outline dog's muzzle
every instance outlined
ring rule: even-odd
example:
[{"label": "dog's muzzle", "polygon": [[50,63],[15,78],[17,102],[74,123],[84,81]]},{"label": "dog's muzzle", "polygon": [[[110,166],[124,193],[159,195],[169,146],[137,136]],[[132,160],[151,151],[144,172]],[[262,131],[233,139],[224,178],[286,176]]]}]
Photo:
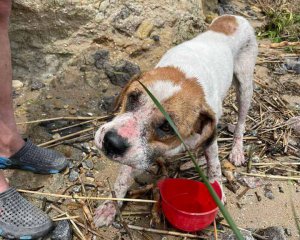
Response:
[{"label": "dog's muzzle", "polygon": [[109,131],[104,135],[103,144],[103,150],[105,154],[109,157],[119,157],[123,156],[130,146],[127,140],[127,139],[124,138],[117,134],[117,132],[112,130],[113,131]]}]

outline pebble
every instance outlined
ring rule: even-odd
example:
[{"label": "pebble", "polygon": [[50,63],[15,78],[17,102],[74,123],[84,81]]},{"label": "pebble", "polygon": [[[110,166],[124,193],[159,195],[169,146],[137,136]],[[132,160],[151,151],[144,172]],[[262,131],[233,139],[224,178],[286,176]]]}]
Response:
[{"label": "pebble", "polygon": [[133,63],[126,60],[122,60],[118,62],[117,61],[116,65],[105,64],[104,67],[105,73],[111,82],[113,84],[122,87],[124,87],[134,75],[140,74],[140,70],[139,66]]},{"label": "pebble", "polygon": [[92,170],[94,167],[93,161],[90,159],[88,159],[82,162],[82,164],[83,168],[88,170]]},{"label": "pebble", "polygon": [[16,90],[18,90],[24,86],[23,82],[22,82],[19,80],[12,80],[12,87]]},{"label": "pebble", "polygon": [[279,191],[280,193],[284,193],[284,191],[282,187],[283,186],[278,186]]},{"label": "pebble", "polygon": [[79,174],[75,169],[71,169],[69,176],[69,181],[73,182],[77,180],[79,178]]},{"label": "pebble", "polygon": [[150,34],[153,29],[154,26],[152,22],[148,20],[144,20],[140,25],[137,30],[136,33],[137,37],[141,38],[139,39],[144,39],[148,37],[149,37]]},{"label": "pebble", "polygon": [[70,224],[68,220],[63,220],[58,222],[53,232],[52,231],[51,239],[54,240],[71,240],[72,238],[72,229]]},{"label": "pebble", "polygon": [[[220,239],[225,240],[236,240],[235,234],[231,232],[225,232],[224,235],[222,235]],[[252,236],[251,232],[246,230],[242,230],[241,233],[244,238],[244,240],[254,240],[256,239]]]},{"label": "pebble", "polygon": [[265,186],[264,191],[264,193],[265,197],[266,197],[272,200],[275,198],[271,189],[269,188],[271,187]]},{"label": "pebble", "polygon": [[99,106],[100,109],[105,111],[108,112],[108,113],[113,111],[114,109],[114,105],[116,97],[114,96],[106,96],[108,97],[103,97],[100,101],[98,106]]},{"label": "pebble", "polygon": [[285,233],[283,227],[279,227],[275,226],[274,227],[270,227],[263,229],[258,230],[255,232],[259,235],[264,236],[262,237],[267,237],[267,239],[278,240],[286,240]]},{"label": "pebble", "polygon": [[81,192],[81,185],[77,185],[73,187],[72,190],[73,193],[77,193]]},{"label": "pebble", "polygon": [[45,84],[39,81],[35,81],[33,82],[32,82],[31,86],[31,90],[34,91],[35,90],[39,90],[44,87],[45,87]]},{"label": "pebble", "polygon": [[96,67],[96,68],[101,69],[103,69],[104,65],[109,61],[109,51],[107,50],[100,50],[96,52],[93,57],[94,57],[95,62],[94,63]]}]

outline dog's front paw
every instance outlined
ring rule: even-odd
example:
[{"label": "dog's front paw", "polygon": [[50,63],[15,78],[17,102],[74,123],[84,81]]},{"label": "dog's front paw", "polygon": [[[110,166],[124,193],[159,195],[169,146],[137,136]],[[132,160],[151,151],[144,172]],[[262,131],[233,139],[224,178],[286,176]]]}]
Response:
[{"label": "dog's front paw", "polygon": [[116,214],[116,208],[115,204],[111,201],[106,201],[96,209],[94,218],[94,222],[96,227],[108,226],[112,224],[115,218]]},{"label": "dog's front paw", "polygon": [[240,141],[236,141],[234,144],[229,158],[231,163],[232,163],[236,166],[240,166],[245,163],[245,160],[243,148],[243,143]]}]

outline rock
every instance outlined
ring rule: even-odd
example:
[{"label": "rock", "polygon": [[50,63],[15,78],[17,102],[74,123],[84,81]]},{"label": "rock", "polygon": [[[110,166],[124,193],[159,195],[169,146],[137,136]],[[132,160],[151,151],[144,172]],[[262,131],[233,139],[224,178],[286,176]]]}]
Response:
[{"label": "rock", "polygon": [[63,220],[58,222],[53,232],[52,231],[51,239],[54,240],[71,240],[72,238],[72,228],[68,220]]},{"label": "rock", "polygon": [[60,134],[58,133],[57,133],[53,135],[52,138],[53,139],[57,139],[61,138]]},{"label": "rock", "polygon": [[160,36],[155,34],[156,35],[152,35],[151,38],[152,39],[156,42],[159,42],[160,40]]},{"label": "rock", "polygon": [[30,85],[32,86],[30,86],[32,91],[36,90],[40,90],[40,89],[45,87],[45,84],[39,81],[35,81]]},{"label": "rock", "polygon": [[264,188],[264,193],[265,197],[266,197],[272,200],[275,198],[272,191],[268,185],[267,184]]},{"label": "rock", "polygon": [[73,187],[72,190],[73,193],[77,193],[81,192],[81,185],[77,185]]},{"label": "rock", "polygon": [[285,62],[283,66],[284,67],[288,70],[295,72],[296,74],[300,74],[300,58],[287,58],[286,57]]},{"label": "rock", "polygon": [[[234,233],[230,232],[226,232],[222,235],[221,239],[224,240],[235,240],[238,238],[236,238]],[[244,230],[242,231],[241,232],[241,233],[244,238],[244,240],[255,240],[255,239],[252,235],[250,231]]]},{"label": "rock", "polygon": [[105,64],[105,72],[107,76],[110,80],[112,84],[122,87],[124,87],[133,76],[141,73],[139,66],[126,60],[121,60],[114,66],[113,66],[109,64]]},{"label": "rock", "polygon": [[103,69],[105,63],[109,61],[109,51],[107,50],[100,50],[96,52],[93,57],[94,57],[95,62],[94,63],[96,67],[96,68],[101,69]]},{"label": "rock", "polygon": [[282,186],[278,186],[278,189],[280,193],[284,193],[283,187]]},{"label": "rock", "polygon": [[298,134],[300,135],[300,116],[295,116],[297,117],[293,117],[288,120],[288,124],[291,124],[292,129]]},{"label": "rock", "polygon": [[79,178],[79,174],[78,171],[74,170],[76,169],[71,169],[69,176],[69,181],[74,182]]},{"label": "rock", "polygon": [[103,97],[100,101],[99,104],[99,108],[102,110],[106,111],[108,113],[112,112],[114,109],[114,105],[116,97],[114,96],[105,96],[107,97]]},{"label": "rock", "polygon": [[251,159],[253,163],[259,163],[260,161],[260,157],[258,155],[254,155]]},{"label": "rock", "polygon": [[284,231],[287,236],[292,236],[292,233],[290,229],[288,228],[284,228]]},{"label": "rock", "polygon": [[148,20],[144,20],[140,25],[137,30],[136,32],[136,36],[140,38],[140,39],[144,39],[148,37],[149,37],[150,34],[153,29],[154,26],[153,23]]},{"label": "rock", "polygon": [[274,240],[286,240],[284,228],[282,227],[267,227],[269,228],[257,230],[256,232],[257,234],[267,238],[267,239]]},{"label": "rock", "polygon": [[19,80],[12,80],[12,86],[14,90],[18,90],[24,86],[23,82],[22,82]]},{"label": "rock", "polygon": [[250,187],[252,189],[259,187],[263,185],[263,180],[261,178],[255,177],[247,177],[243,176],[238,178],[238,182],[244,186]]},{"label": "rock", "polygon": [[230,133],[234,133],[236,125],[234,124],[229,124],[227,125],[227,129]]},{"label": "rock", "polygon": [[93,161],[90,159],[88,159],[82,162],[82,164],[83,168],[88,170],[92,170],[94,167]]}]

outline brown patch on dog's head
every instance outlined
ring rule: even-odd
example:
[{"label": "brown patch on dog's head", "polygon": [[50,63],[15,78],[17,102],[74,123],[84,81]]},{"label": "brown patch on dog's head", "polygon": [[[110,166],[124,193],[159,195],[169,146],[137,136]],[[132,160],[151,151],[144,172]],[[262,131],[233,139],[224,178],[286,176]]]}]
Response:
[{"label": "brown patch on dog's head", "polygon": [[[195,146],[198,147],[208,143],[214,138],[215,128],[216,123],[214,113],[206,103],[203,89],[196,79],[186,77],[184,73],[177,68],[173,67],[163,67],[154,69],[132,79],[123,89],[117,101],[116,109],[121,108],[120,112],[121,114],[129,111],[136,111],[142,103],[138,101],[141,95],[146,95],[146,93],[141,85],[137,80],[141,81],[149,89],[159,82],[170,82],[176,85],[180,86],[180,90],[176,92],[166,99],[160,102],[171,117],[183,138],[187,139],[195,134],[199,134],[201,137],[199,141]],[[175,148],[181,144],[180,141],[175,134],[172,129],[164,129],[166,128],[170,128],[165,118],[159,109],[155,108],[152,112],[149,121],[149,126],[146,127],[148,145],[149,144],[165,150]],[[167,89],[161,88],[162,96]]]},{"label": "brown patch on dog's head", "polygon": [[234,16],[226,15],[224,16],[218,17],[217,19],[213,21],[211,25],[209,26],[209,30],[225,34],[226,35],[232,35],[237,30],[238,24],[236,19]]}]

